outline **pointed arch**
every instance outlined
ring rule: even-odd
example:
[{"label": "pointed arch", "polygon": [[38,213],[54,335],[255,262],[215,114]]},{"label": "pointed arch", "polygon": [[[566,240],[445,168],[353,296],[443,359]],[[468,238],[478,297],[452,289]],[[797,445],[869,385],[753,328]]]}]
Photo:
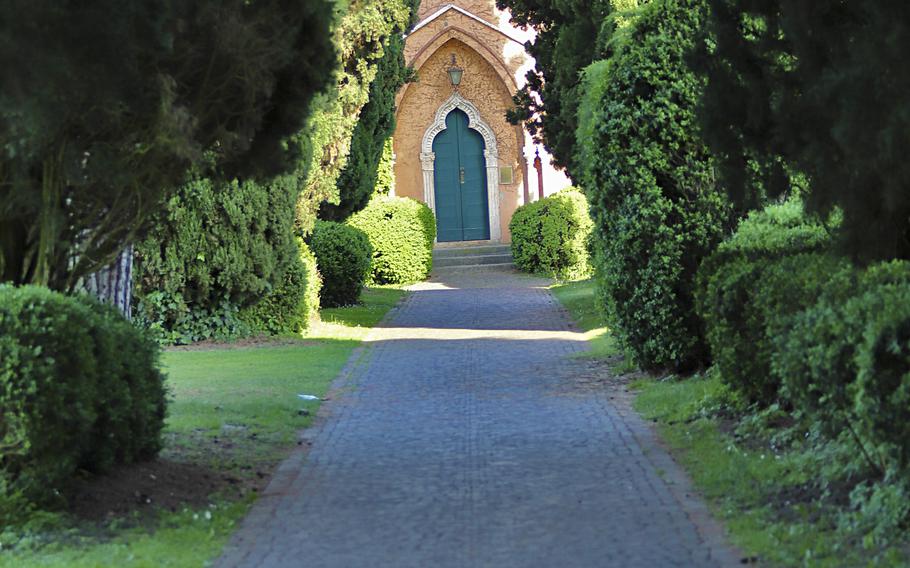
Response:
[{"label": "pointed arch", "polygon": [[487,151],[498,157],[497,143],[494,131],[482,118],[480,112],[476,106],[456,91],[436,110],[434,121],[424,133],[421,144],[421,153],[427,153],[432,152],[432,145],[436,135],[446,129],[446,118],[450,112],[457,108],[463,111],[468,116],[470,128],[480,133],[484,140]]},{"label": "pointed arch", "polygon": [[486,165],[487,191],[490,232],[490,240],[501,241],[502,235],[500,223],[500,196],[498,162],[498,149],[494,131],[482,118],[476,106],[456,92],[436,110],[434,121],[427,129],[422,137],[420,158],[422,167],[424,186],[424,201],[436,215],[435,200],[435,154],[432,149],[433,141],[438,134],[446,129],[446,116],[456,108],[464,112],[468,117],[470,128],[476,131],[483,137],[485,144],[484,156]]},{"label": "pointed arch", "polygon": [[[486,44],[474,34],[456,25],[444,29],[427,41],[420,50],[407,61],[408,65],[413,67],[419,73],[424,64],[440,49],[452,40],[458,41],[469,47],[491,66],[511,95],[518,91],[518,82],[499,56]],[[401,102],[413,83],[406,83],[396,96],[396,106],[400,106]]]}]

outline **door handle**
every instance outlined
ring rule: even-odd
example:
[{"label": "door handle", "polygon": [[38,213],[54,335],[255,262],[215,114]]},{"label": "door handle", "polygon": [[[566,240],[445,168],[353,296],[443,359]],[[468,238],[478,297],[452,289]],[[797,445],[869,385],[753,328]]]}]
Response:
[{"label": "door handle", "polygon": [[465,183],[465,172],[464,167],[460,167],[459,174],[459,180],[462,185]]}]

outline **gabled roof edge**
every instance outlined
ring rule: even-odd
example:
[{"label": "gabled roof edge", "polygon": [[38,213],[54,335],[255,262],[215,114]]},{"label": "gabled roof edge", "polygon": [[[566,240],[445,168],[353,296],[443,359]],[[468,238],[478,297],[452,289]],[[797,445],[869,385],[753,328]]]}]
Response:
[{"label": "gabled roof edge", "polygon": [[496,31],[517,44],[524,46],[524,42],[519,40],[490,22],[483,19],[460,7],[450,3],[442,7],[431,15],[416,25],[406,37],[411,35],[437,19],[449,10],[454,10]]}]

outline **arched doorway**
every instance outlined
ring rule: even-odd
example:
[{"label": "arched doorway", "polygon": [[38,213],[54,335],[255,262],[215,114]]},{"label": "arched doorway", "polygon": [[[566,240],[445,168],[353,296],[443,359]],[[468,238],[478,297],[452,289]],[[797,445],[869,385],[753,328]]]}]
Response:
[{"label": "arched doorway", "polygon": [[482,135],[469,127],[469,119],[466,113],[456,108],[447,115],[445,120],[446,128],[433,139],[432,149],[435,156],[434,171],[435,210],[437,221],[437,241],[442,242],[484,240],[490,240],[490,220],[489,216],[486,172],[485,143]]}]

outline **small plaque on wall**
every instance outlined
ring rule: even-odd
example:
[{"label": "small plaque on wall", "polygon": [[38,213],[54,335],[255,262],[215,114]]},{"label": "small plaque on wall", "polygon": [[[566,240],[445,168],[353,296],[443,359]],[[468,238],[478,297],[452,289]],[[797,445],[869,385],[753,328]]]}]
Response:
[{"label": "small plaque on wall", "polygon": [[513,178],[513,170],[512,166],[508,166],[504,167],[499,167],[499,174],[500,178],[499,183],[502,184],[510,184],[514,183]]}]

